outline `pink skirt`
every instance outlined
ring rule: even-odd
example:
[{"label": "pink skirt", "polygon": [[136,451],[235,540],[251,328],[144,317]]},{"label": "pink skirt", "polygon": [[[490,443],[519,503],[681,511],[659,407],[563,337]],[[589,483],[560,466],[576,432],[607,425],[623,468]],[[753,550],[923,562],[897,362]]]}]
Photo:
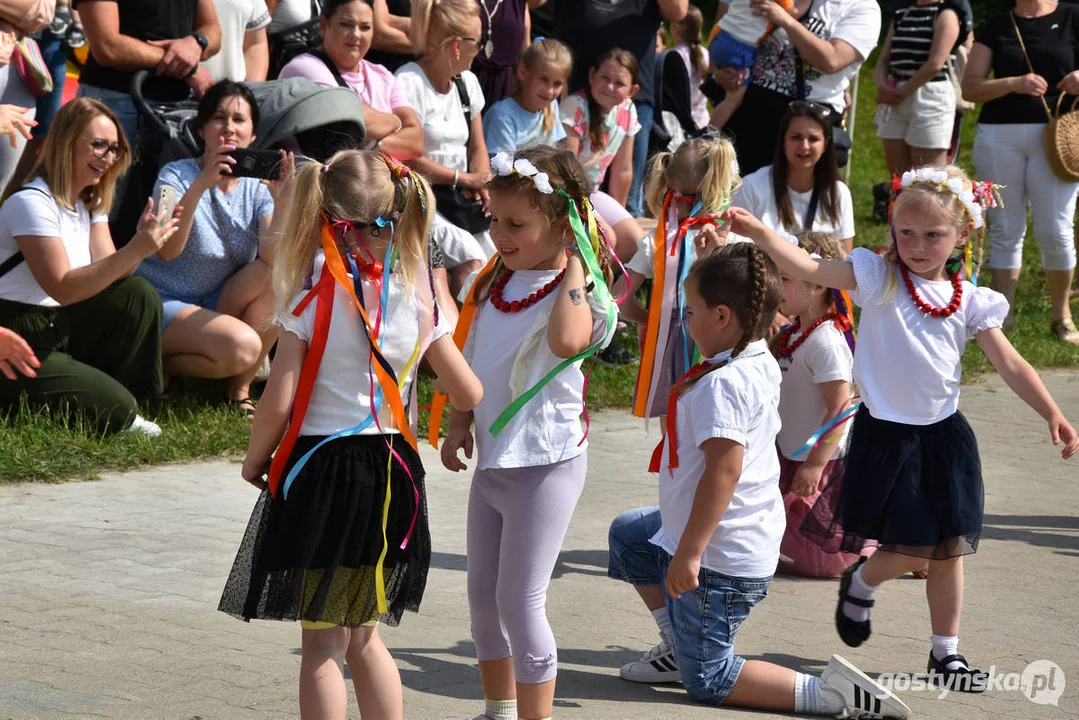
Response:
[{"label": "pink skirt", "polygon": [[780,485],[786,512],[786,528],[781,546],[781,559],[776,572],[807,577],[822,578],[836,578],[861,555],[870,556],[876,547],[866,546],[859,554],[843,552],[827,553],[816,543],[800,532],[801,525],[809,515],[825,487],[843,481],[843,459],[833,460],[826,465],[817,492],[810,496],[800,496],[790,490],[795,474],[804,463],[788,459],[780,453],[779,458],[781,468]]}]

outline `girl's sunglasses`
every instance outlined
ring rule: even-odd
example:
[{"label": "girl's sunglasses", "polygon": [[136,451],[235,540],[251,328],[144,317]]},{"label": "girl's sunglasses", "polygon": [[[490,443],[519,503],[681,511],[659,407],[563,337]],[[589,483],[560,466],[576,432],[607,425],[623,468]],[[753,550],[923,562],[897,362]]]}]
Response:
[{"label": "girl's sunglasses", "polygon": [[789,109],[796,113],[802,113],[810,111],[816,112],[827,119],[833,112],[832,108],[824,104],[813,101],[805,100],[793,100],[788,105]]}]

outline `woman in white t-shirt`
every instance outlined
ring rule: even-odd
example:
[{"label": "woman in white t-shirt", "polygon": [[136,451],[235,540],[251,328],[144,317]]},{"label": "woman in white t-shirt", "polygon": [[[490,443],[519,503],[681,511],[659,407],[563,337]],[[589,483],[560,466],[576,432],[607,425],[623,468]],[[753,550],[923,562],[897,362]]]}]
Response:
[{"label": "woman in white t-shirt", "polygon": [[[420,118],[425,144],[425,155],[408,161],[409,165],[428,178],[440,198],[431,236],[444,255],[452,292],[458,296],[468,277],[479,270],[494,252],[489,233],[488,193],[484,186],[492,175],[480,116],[484,106],[484,96],[476,76],[468,69],[478,52],[482,31],[479,5],[473,0],[417,0],[413,5],[411,32],[417,61],[407,63],[396,71],[397,81]],[[452,223],[447,213],[455,215]]]},{"label": "woman in white t-shirt", "polygon": [[838,179],[834,143],[825,109],[816,103],[802,101],[791,103],[780,123],[781,142],[775,151],[774,165],[761,168],[742,179],[742,185],[733,194],[731,204],[748,210],[770,229],[780,234],[795,234],[805,231],[825,232],[837,238],[847,254],[852,250],[855,232],[852,199],[848,187]]},{"label": "woman in white t-shirt", "polygon": [[[830,109],[829,118],[835,126],[839,124],[845,111],[845,92],[863,62],[878,43],[881,25],[881,10],[876,0],[816,0],[801,18],[797,19],[773,0],[752,0],[755,7],[777,28],[759,42],[757,59],[750,71],[750,83],[742,103],[724,128],[734,135],[740,168],[744,174],[753,172],[770,162],[778,138],[777,127],[786,107],[793,99],[815,100]],[[737,89],[744,75],[736,71],[722,70],[715,75],[728,90]]]},{"label": "woman in white t-shirt", "polygon": [[161,300],[145,279],[129,277],[144,258],[157,252],[178,227],[174,217],[159,223],[149,202],[140,219],[138,232],[123,248],[115,249],[107,221],[118,178],[129,164],[129,145],[113,112],[95,99],[78,98],[65,105],[56,115],[28,184],[8,195],[0,210],[0,324],[22,336],[42,362],[35,376],[0,381],[0,408],[16,408],[24,395],[29,405],[75,416],[84,414],[99,434],[129,429],[152,435],[160,434],[160,427],[138,416],[136,400],[153,397],[162,391],[161,340]]}]

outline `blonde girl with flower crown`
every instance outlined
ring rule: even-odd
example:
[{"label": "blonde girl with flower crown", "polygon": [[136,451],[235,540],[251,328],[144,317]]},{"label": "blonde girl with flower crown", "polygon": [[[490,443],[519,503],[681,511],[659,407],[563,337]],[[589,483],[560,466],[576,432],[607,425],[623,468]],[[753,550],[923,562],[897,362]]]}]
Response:
[{"label": "blonde girl with flower crown", "polygon": [[[871,637],[869,612],[881,583],[929,564],[926,590],[932,629],[928,668],[933,678],[952,690],[979,692],[987,688],[987,673],[972,669],[957,649],[963,590],[963,556],[976,551],[982,525],[984,492],[976,437],[958,407],[962,354],[968,340],[975,339],[1010,388],[1046,421],[1053,444],[1063,444],[1061,455],[1066,460],[1079,452],[1079,439],[1029,363],[1022,358],[1000,330],[1009,309],[1004,295],[966,281],[972,234],[982,228],[984,208],[992,204],[993,185],[971,182],[960,169],[948,167],[910,170],[898,181],[891,226],[893,241],[883,256],[858,247],[843,261],[816,258],[776,236],[746,211],[733,207],[726,215],[734,232],[751,238],[774,259],[782,272],[817,285],[848,290],[861,309],[853,376],[864,400],[853,421],[844,481],[839,492],[824,494],[803,526],[830,552],[855,550],[868,540],[879,546],[877,552],[849,567],[841,577],[835,620],[840,637],[850,646],[859,646]],[[960,267],[951,270],[949,262],[960,252]]]},{"label": "blonde girl with flower crown", "polygon": [[545,613],[546,592],[563,541],[585,481],[587,462],[586,432],[582,425],[584,376],[580,367],[585,357],[610,343],[617,313],[605,285],[607,252],[600,248],[588,199],[592,187],[581,165],[571,152],[540,146],[512,156],[501,152],[491,160],[496,175],[490,183],[493,237],[498,253],[476,280],[462,313],[455,337],[485,388],[484,400],[471,412],[453,411],[441,453],[443,464],[453,472],[467,469],[457,453],[476,459],[467,517],[468,594],[472,626],[486,706],[480,720],[542,720],[552,714],[558,659],[554,636]]}]

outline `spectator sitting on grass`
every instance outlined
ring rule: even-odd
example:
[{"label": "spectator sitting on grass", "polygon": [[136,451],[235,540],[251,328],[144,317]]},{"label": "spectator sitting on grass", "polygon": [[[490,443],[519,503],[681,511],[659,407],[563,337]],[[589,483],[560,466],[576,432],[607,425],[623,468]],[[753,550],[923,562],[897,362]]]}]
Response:
[{"label": "spectator sitting on grass", "polygon": [[154,254],[177,229],[175,218],[159,222],[148,202],[138,223],[139,232],[117,251],[106,221],[118,178],[129,166],[129,145],[113,112],[95,99],[79,98],[62,107],[54,119],[42,153],[25,186],[9,194],[0,210],[0,263],[6,272],[0,278],[0,324],[22,336],[41,362],[35,376],[0,380],[0,409],[17,409],[23,396],[29,406],[67,414],[69,419],[84,413],[99,434],[128,429],[150,435],[160,434],[160,428],[137,414],[136,398],[149,398],[161,393],[161,303],[147,281],[129,276],[146,256]]}]

